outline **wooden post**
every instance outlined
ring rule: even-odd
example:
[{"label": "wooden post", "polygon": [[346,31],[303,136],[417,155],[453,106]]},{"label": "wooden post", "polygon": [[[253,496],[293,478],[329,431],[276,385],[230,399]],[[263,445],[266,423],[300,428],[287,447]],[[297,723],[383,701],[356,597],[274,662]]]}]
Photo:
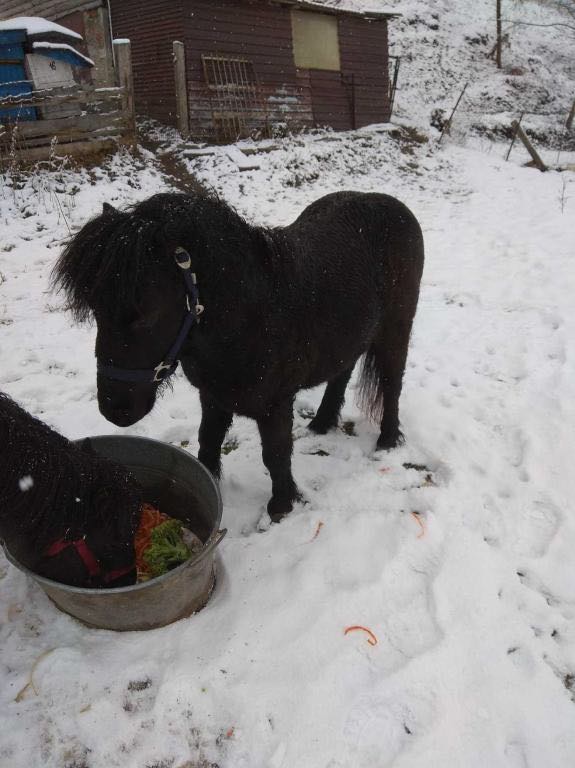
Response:
[{"label": "wooden post", "polygon": [[113,41],[114,53],[118,85],[123,88],[122,101],[122,108],[128,123],[128,143],[135,145],[136,139],[135,110],[133,82],[133,74],[131,58],[131,48],[130,41],[125,39],[117,39]]},{"label": "wooden post", "polygon": [[517,129],[520,125],[524,115],[524,113],[522,113],[519,118],[519,120],[515,123],[512,135],[512,139],[507,153],[504,161],[508,161],[513,147],[517,137]]},{"label": "wooden post", "polygon": [[496,0],[496,64],[497,68],[501,69],[502,64],[501,60],[502,38],[501,10],[501,0]]},{"label": "wooden post", "polygon": [[394,64],[394,69],[393,78],[391,82],[390,89],[390,116],[389,118],[390,122],[393,112],[395,97],[397,88],[398,76],[400,64],[400,57],[392,57],[395,59]]},{"label": "wooden post", "polygon": [[189,123],[188,99],[185,54],[185,48],[184,43],[174,40],[173,45],[174,73],[176,100],[176,107],[177,127],[182,137],[187,139],[190,136]]},{"label": "wooden post", "polygon": [[575,101],[574,101],[571,108],[570,112],[565,125],[567,130],[570,130],[573,124],[573,121],[575,117]]},{"label": "wooden post", "polygon": [[452,111],[448,120],[443,126],[440,137],[438,143],[441,143],[444,133],[448,133],[450,132],[452,120],[457,109],[461,101],[468,86],[468,83],[466,83],[463,88]]},{"label": "wooden post", "polygon": [[542,172],[548,170],[521,127],[517,121],[513,121],[512,125],[517,135],[521,140],[527,149],[532,158],[535,165]]}]

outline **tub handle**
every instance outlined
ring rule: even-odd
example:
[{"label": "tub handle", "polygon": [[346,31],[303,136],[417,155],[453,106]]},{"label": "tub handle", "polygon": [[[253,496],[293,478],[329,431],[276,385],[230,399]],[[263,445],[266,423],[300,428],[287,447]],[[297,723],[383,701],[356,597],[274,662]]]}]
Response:
[{"label": "tub handle", "polygon": [[228,532],[227,528],[219,530],[214,538],[208,545],[204,551],[204,554],[206,554],[214,549],[219,545]]}]

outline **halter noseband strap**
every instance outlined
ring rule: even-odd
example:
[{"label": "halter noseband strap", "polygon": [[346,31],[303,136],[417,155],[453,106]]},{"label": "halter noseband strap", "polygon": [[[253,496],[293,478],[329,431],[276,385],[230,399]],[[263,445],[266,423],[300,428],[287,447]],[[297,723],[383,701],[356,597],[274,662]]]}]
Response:
[{"label": "halter noseband strap", "polygon": [[107,378],[125,382],[158,383],[164,380],[174,373],[179,361],[179,352],[192,328],[198,321],[199,316],[204,308],[199,302],[199,297],[196,279],[196,275],[191,271],[191,258],[189,253],[181,247],[177,247],[174,254],[175,261],[182,271],[186,288],[186,298],[187,312],[177,336],[165,358],[153,369],[126,369],[102,364],[98,362],[97,369],[99,375]]}]

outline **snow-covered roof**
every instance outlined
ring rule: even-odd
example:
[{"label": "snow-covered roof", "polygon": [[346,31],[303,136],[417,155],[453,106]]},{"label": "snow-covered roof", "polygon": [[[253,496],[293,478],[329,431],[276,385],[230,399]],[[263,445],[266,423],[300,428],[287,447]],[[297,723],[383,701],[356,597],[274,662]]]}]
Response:
[{"label": "snow-covered roof", "polygon": [[34,52],[42,53],[52,51],[60,51],[67,52],[71,58],[77,57],[78,61],[77,62],[71,61],[70,63],[83,64],[90,67],[94,66],[94,61],[82,54],[73,47],[67,44],[46,42],[34,42],[32,47]]},{"label": "snow-covered roof", "polygon": [[398,16],[402,15],[390,7],[385,7],[381,0],[287,0],[292,4],[303,8],[314,9],[336,13],[359,15],[373,18],[376,17],[387,17]]},{"label": "snow-covered roof", "polygon": [[63,26],[40,17],[27,17],[23,16],[1,21],[0,22],[0,31],[15,30],[25,29],[28,36],[56,34],[64,36],[78,40],[82,40],[82,36]]}]

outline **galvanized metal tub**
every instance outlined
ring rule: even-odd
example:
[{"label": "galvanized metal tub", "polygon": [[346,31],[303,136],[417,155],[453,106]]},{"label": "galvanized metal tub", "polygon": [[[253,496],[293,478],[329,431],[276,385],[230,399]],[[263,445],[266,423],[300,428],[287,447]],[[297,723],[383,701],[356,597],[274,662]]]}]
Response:
[{"label": "galvanized metal tub", "polygon": [[92,627],[121,631],[150,629],[160,627],[195,613],[206,604],[215,584],[215,550],[227,531],[219,528],[222,515],[222,502],[218,487],[210,474],[199,461],[183,450],[149,438],[115,435],[94,437],[87,439],[96,452],[127,466],[144,488],[146,500],[155,503],[161,510],[185,523],[203,542],[203,549],[188,561],[160,577],[136,585],[114,589],[84,589],[61,584],[37,575],[25,567],[4,547],[7,558],[16,567],[31,577],[60,609]]}]

